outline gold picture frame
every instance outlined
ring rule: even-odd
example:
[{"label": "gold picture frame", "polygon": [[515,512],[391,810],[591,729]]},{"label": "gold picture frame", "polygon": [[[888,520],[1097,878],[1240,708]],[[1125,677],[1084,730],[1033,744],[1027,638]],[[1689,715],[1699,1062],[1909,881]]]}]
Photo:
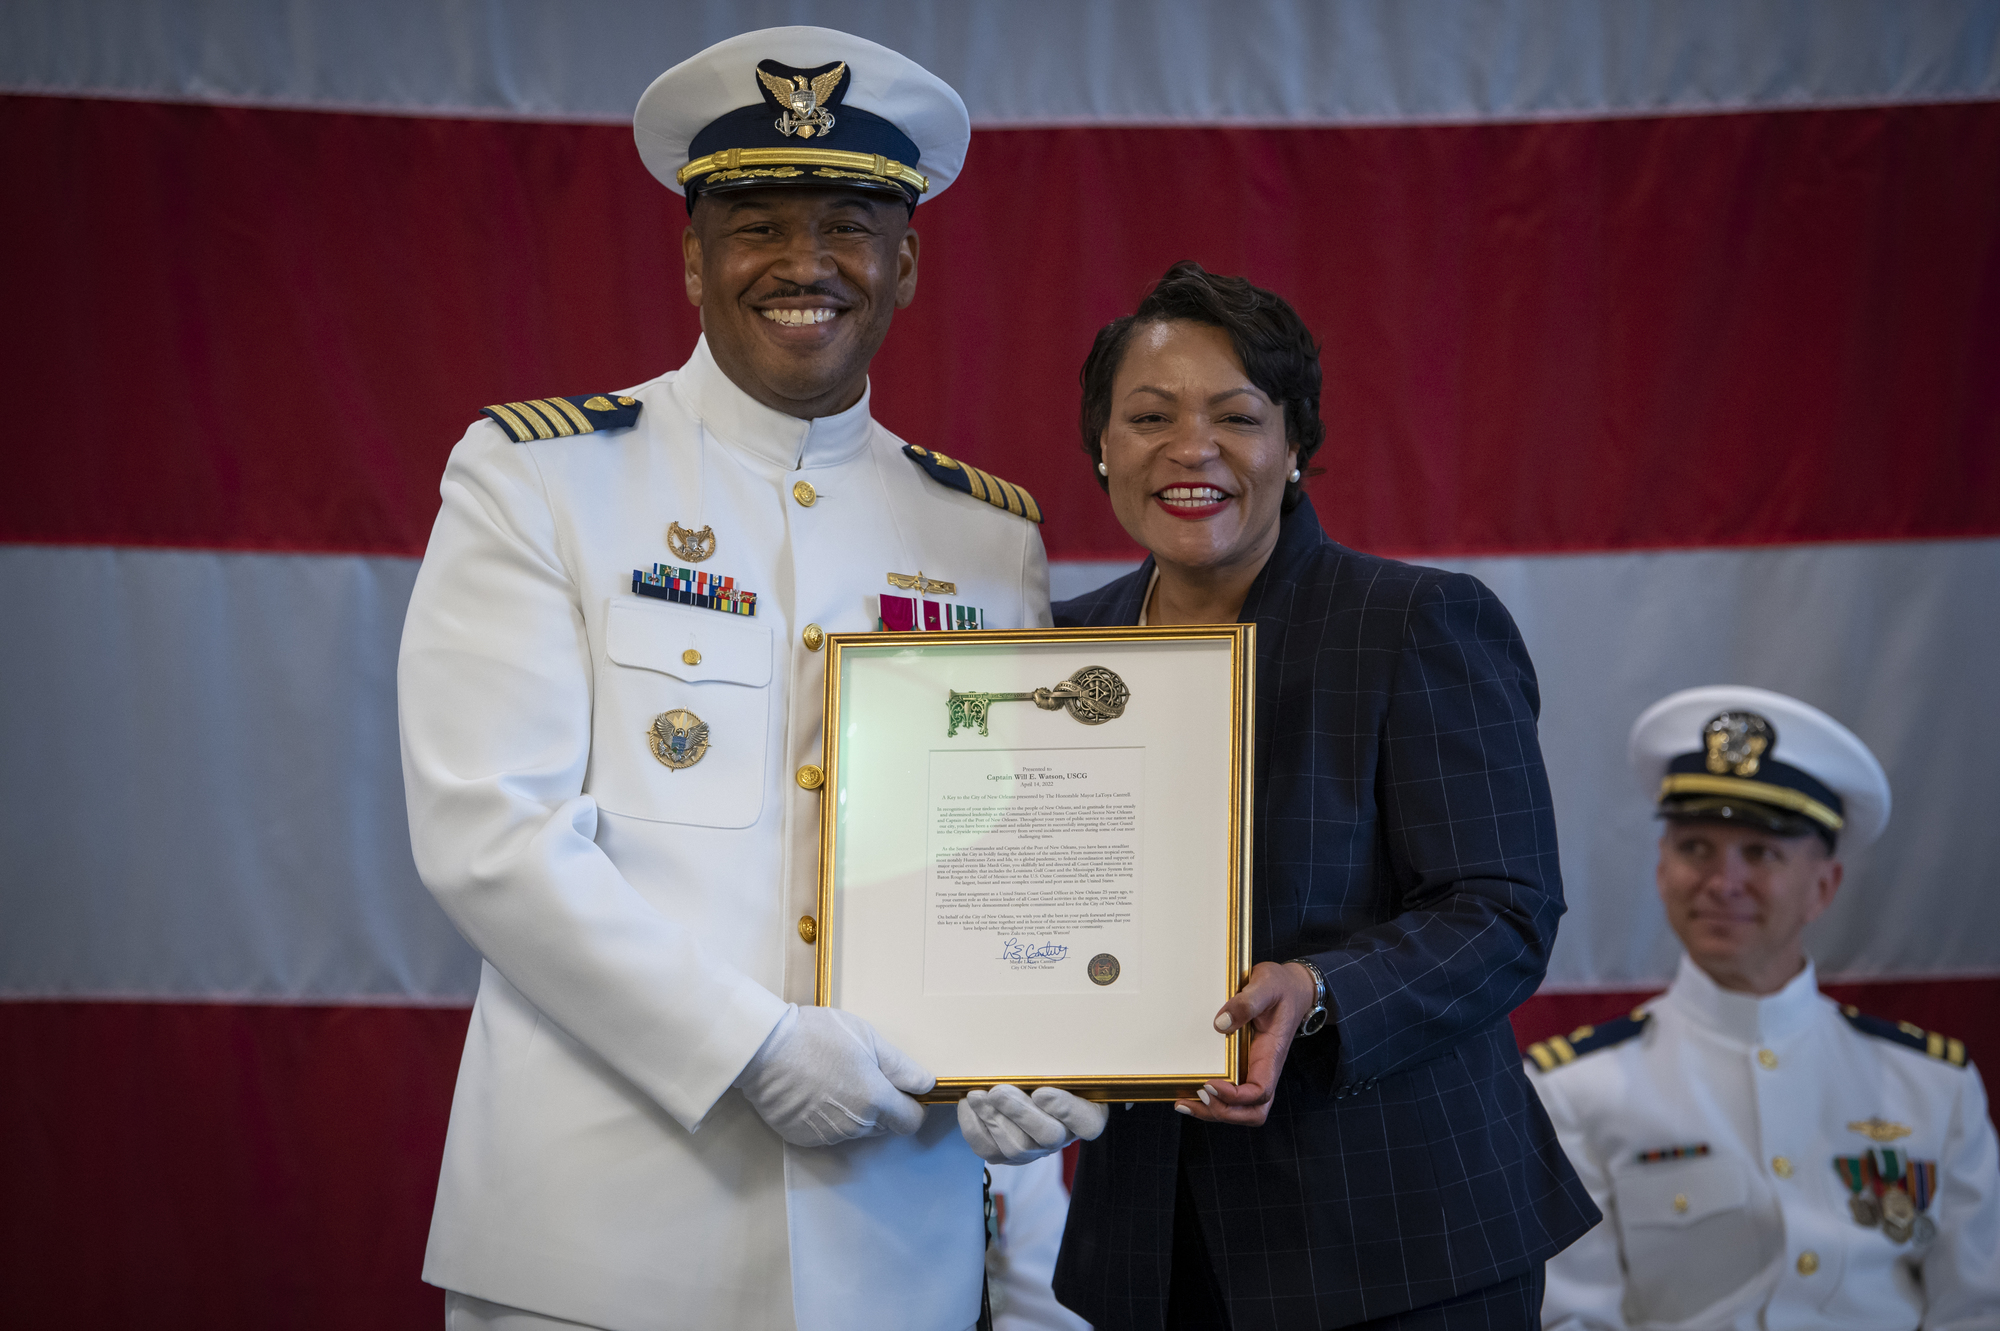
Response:
[{"label": "gold picture frame", "polygon": [[836,634],[827,636],[815,1002],[854,1010],[940,1078],[928,1101],[949,1101],[993,1084],[1052,1085],[1101,1101],[1186,1099],[1204,1082],[1245,1078],[1248,1042],[1212,1032],[1213,1014],[1246,980],[1250,966],[1255,626],[1235,625]]}]

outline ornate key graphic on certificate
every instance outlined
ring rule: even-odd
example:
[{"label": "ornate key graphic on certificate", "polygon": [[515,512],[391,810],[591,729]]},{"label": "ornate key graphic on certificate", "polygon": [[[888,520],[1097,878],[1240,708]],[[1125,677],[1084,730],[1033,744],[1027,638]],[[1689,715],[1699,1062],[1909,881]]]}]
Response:
[{"label": "ornate key graphic on certificate", "polygon": [[948,704],[949,724],[947,738],[955,736],[960,728],[977,727],[982,738],[988,735],[988,709],[993,702],[1032,701],[1041,709],[1051,711],[1066,709],[1078,721],[1088,725],[1102,724],[1122,716],[1131,693],[1120,677],[1108,668],[1094,665],[1081,668],[1053,688],[1038,688],[1029,692],[971,692],[949,691]]}]

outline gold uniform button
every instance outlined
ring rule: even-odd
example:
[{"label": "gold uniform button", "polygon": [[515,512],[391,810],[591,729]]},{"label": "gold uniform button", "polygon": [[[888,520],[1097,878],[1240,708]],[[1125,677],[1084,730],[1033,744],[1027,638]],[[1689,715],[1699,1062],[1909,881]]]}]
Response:
[{"label": "gold uniform button", "polygon": [[1775,1070],[1779,1064],[1779,1058],[1774,1052],[1768,1049],[1760,1049],[1757,1054],[1757,1061],[1765,1070]]},{"label": "gold uniform button", "polygon": [[1689,1202],[1686,1194],[1677,1194],[1674,1198],[1672,1204],[1676,1214],[1685,1214],[1689,1208]]},{"label": "gold uniform button", "polygon": [[1792,1177],[1794,1171],[1792,1162],[1786,1156],[1776,1156],[1772,1162],[1772,1169],[1778,1178],[1785,1179]]},{"label": "gold uniform button", "polygon": [[800,480],[792,488],[792,493],[797,503],[805,507],[813,506],[816,502],[817,496],[815,488],[808,481]]},{"label": "gold uniform button", "polygon": [[688,648],[682,654],[683,663],[690,666],[700,665],[703,656],[698,649]]},{"label": "gold uniform button", "polygon": [[810,915],[801,916],[796,927],[803,942],[809,945],[815,943],[817,934],[816,920]]},{"label": "gold uniform button", "polygon": [[819,651],[824,642],[825,634],[818,624],[808,624],[803,631],[802,636],[803,643],[808,650]]},{"label": "gold uniform button", "polygon": [[1816,1272],[1819,1266],[1819,1258],[1815,1252],[1808,1250],[1801,1253],[1797,1260],[1796,1269],[1803,1276],[1809,1276]]},{"label": "gold uniform button", "polygon": [[807,791],[818,790],[824,783],[824,773],[818,765],[807,764],[798,768],[795,777],[798,786]]}]

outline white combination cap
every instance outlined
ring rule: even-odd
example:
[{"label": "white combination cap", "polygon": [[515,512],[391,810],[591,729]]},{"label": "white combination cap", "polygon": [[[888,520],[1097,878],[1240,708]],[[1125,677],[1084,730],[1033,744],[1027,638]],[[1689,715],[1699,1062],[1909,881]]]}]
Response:
[{"label": "white combination cap", "polygon": [[1747,686],[1717,685],[1679,691],[1650,706],[1634,723],[1627,746],[1630,764],[1664,817],[1749,822],[1779,832],[1812,830],[1859,848],[1875,841],[1889,820],[1891,790],[1879,761],[1854,733],[1819,709],[1786,695]]},{"label": "white combination cap", "polygon": [[962,100],[948,84],[900,53],[850,34],[820,27],[796,26],[758,30],[719,42],[660,75],[641,96],[634,117],[636,143],[646,168],[667,187],[694,200],[697,194],[752,187],[815,185],[896,193],[911,205],[943,192],[960,174],[969,144],[971,122]]}]

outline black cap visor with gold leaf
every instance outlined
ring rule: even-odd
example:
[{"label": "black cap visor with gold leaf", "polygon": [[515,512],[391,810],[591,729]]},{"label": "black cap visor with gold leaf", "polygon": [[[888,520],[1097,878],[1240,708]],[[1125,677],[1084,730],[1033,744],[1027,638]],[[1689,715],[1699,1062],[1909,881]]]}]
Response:
[{"label": "black cap visor with gold leaf", "polygon": [[844,61],[803,70],[766,59],[756,67],[764,101],[728,112],[705,126],[690,142],[688,163],[676,173],[691,212],[698,195],[756,187],[797,186],[857,189],[896,195],[912,210],[931,183],[918,169],[918,146],[891,122],[868,111],[843,105],[850,72]]},{"label": "black cap visor with gold leaf", "polygon": [[1818,834],[1832,852],[1845,822],[1841,797],[1806,771],[1771,758],[1778,741],[1775,728],[1764,717],[1748,712],[1723,712],[1706,723],[1702,732],[1703,750],[1673,758],[1661,785],[1658,815],[1673,821],[1709,821],[1753,826],[1782,837]]}]

